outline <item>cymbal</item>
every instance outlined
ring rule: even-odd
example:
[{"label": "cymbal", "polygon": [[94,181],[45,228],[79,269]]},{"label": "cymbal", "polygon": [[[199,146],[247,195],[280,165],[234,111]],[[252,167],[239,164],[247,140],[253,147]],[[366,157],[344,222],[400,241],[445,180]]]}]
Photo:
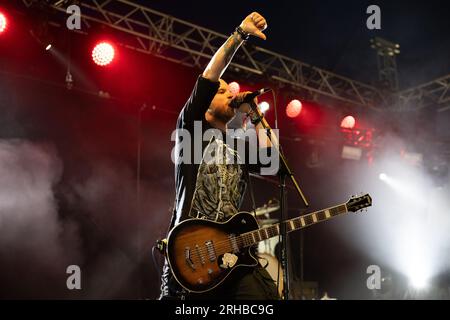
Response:
[{"label": "cymbal", "polygon": [[260,219],[259,222],[260,225],[270,225],[278,223],[280,221],[277,219]]},{"label": "cymbal", "polygon": [[279,210],[280,206],[277,204],[273,205],[265,205],[256,209],[255,211],[255,215],[257,216],[261,216],[263,215],[268,216],[269,213],[274,212],[278,210]]}]

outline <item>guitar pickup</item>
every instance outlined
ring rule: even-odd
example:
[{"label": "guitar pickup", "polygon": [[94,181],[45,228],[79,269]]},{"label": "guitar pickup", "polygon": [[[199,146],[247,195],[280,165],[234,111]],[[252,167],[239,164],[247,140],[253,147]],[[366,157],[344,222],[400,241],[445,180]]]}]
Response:
[{"label": "guitar pickup", "polygon": [[209,259],[212,263],[213,262],[216,260],[216,255],[213,243],[209,240],[210,241],[206,241],[205,244],[208,254]]},{"label": "guitar pickup", "polygon": [[230,234],[229,237],[229,238],[233,252],[234,253],[239,253],[239,246],[237,242],[236,237],[234,234]]},{"label": "guitar pickup", "polygon": [[195,245],[196,251],[200,259],[201,264],[203,265],[205,264],[205,260],[200,250],[200,248],[197,244],[196,247]]},{"label": "guitar pickup", "polygon": [[193,271],[194,270],[196,269],[194,264],[192,260],[191,259],[190,251],[190,247],[186,247],[185,250],[185,259],[187,263]]}]

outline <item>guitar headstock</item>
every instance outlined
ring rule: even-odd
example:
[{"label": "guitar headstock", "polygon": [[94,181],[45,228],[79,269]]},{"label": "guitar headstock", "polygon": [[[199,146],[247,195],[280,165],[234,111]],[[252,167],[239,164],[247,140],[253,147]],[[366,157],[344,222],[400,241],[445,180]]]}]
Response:
[{"label": "guitar headstock", "polygon": [[372,199],[370,195],[368,194],[364,194],[366,195],[358,196],[354,196],[346,202],[347,210],[350,212],[357,212],[372,205]]}]

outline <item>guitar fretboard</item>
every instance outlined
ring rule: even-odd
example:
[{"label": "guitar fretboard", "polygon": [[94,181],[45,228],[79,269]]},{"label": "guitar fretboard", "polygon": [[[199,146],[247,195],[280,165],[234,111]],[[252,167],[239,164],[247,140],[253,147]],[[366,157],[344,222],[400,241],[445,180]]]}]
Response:
[{"label": "guitar fretboard", "polygon": [[[332,218],[348,212],[346,205],[342,204],[337,206],[326,209],[288,220],[283,222],[287,232],[290,232],[301,229],[306,227]],[[279,223],[273,225],[239,235],[236,240],[240,247],[248,247],[270,238],[274,237],[279,235],[281,230]]]}]

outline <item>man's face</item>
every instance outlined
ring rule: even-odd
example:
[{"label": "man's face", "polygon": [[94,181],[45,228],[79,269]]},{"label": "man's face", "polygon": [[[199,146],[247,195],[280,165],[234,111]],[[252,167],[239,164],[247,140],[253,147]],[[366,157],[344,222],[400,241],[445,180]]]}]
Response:
[{"label": "man's face", "polygon": [[224,80],[220,79],[220,86],[210,105],[209,109],[211,114],[217,119],[224,122],[224,123],[228,123],[235,115],[236,110],[228,106],[233,98],[233,96],[229,89],[228,84]]}]

